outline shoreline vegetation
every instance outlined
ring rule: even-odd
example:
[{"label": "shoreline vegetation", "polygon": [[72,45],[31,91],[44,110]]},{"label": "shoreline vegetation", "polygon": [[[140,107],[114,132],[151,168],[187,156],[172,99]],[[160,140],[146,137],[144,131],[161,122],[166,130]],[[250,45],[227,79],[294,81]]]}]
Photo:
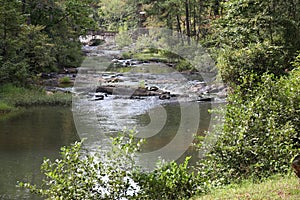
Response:
[{"label": "shoreline vegetation", "polygon": [[[225,115],[225,124],[220,131],[218,141],[211,152],[207,154],[206,160],[199,160],[196,166],[189,166],[189,156],[182,165],[175,162],[158,164],[156,169],[151,172],[146,172],[131,163],[131,168],[124,171],[126,163],[130,162],[141,145],[134,143],[133,134],[125,132],[115,139],[116,143],[112,148],[112,153],[107,155],[108,161],[114,164],[111,166],[105,162],[96,162],[98,156],[86,157],[81,154],[81,144],[75,144],[70,147],[62,148],[61,158],[53,162],[47,159],[42,166],[42,172],[46,175],[45,182],[50,187],[43,189],[29,183],[20,183],[20,186],[29,189],[33,192],[49,198],[56,197],[67,199],[72,199],[74,195],[84,199],[126,198],[131,199],[183,199],[199,200],[214,199],[245,199],[249,200],[272,199],[296,199],[300,198],[299,185],[295,176],[291,174],[290,161],[297,153],[296,141],[299,131],[299,124],[297,120],[299,116],[299,63],[299,55],[292,65],[296,68],[280,78],[266,72],[260,76],[253,73],[247,77],[241,78],[238,86],[232,86],[235,92],[228,96],[228,103]],[[11,84],[6,84],[0,87],[0,113],[13,113],[23,107],[46,105],[58,105],[67,106],[71,104],[72,95],[58,92],[54,93],[45,91],[42,87],[34,86],[27,88],[15,86]],[[122,181],[129,177],[140,189],[133,192],[135,196],[131,196],[126,192],[132,189],[129,183]],[[102,177],[98,178],[98,170],[111,177],[111,183],[102,182]],[[107,194],[93,188],[95,183],[101,185],[112,192]],[[89,183],[79,177],[85,174],[96,173],[88,177]],[[194,148],[201,148],[201,137]],[[123,157],[130,160],[115,160],[116,156]],[[69,79],[61,79],[61,82],[69,82]],[[77,174],[73,174],[75,169],[81,171]],[[65,157],[71,154],[75,157]],[[82,185],[78,189],[76,185]]]},{"label": "shoreline vegetation", "polygon": [[15,112],[23,108],[34,106],[70,106],[72,101],[72,95],[67,93],[57,92],[53,93],[47,92],[40,86],[32,86],[28,88],[15,86],[11,84],[7,84],[0,86],[0,115],[8,114],[12,112]]},{"label": "shoreline vegetation", "polygon": [[[208,50],[218,70],[218,75],[230,90],[227,100],[226,110],[222,111],[224,116],[223,126],[211,133],[217,141],[209,153],[193,167],[188,165],[189,157],[181,164],[171,162],[160,165],[153,172],[145,172],[135,168],[127,168],[132,162],[132,157],[139,148],[139,143],[135,143],[132,134],[123,132],[114,140],[115,144],[106,159],[98,159],[93,155],[82,155],[81,143],[76,143],[62,149],[61,157],[52,162],[48,158],[42,165],[42,172],[46,175],[42,186],[38,186],[23,182],[22,186],[48,199],[182,199],[187,199],[197,196],[206,199],[293,199],[299,196],[299,185],[296,178],[291,176],[291,159],[300,154],[300,13],[299,0],[286,1],[282,0],[215,0],[201,1],[197,0],[175,1],[123,0],[113,1],[109,0],[93,1],[89,0],[41,1],[27,1],[11,0],[1,2],[0,11],[0,45],[0,116],[4,113],[12,113],[25,107],[39,105],[71,105],[71,94],[49,93],[38,87],[23,88],[17,86],[28,86],[30,81],[35,79],[37,74],[55,71],[64,71],[65,67],[75,68],[80,66],[84,58],[79,38],[95,30],[112,31],[120,33],[114,38],[119,47],[130,49],[132,44],[141,44],[140,51],[156,37],[159,44],[174,44],[174,47],[188,54],[194,53],[198,55],[199,51],[187,52],[181,47],[192,45],[191,38]],[[179,36],[173,42],[153,33],[138,37],[138,32],[126,34],[130,30],[137,28],[161,27],[182,33],[189,37],[185,43]],[[165,57],[170,52],[153,49],[140,53],[131,51],[123,54],[123,57],[138,59],[150,59],[154,56],[158,56],[158,61],[169,62]],[[177,71],[184,71],[190,69],[190,63],[181,58],[176,66],[170,63]],[[199,138],[195,148],[207,148],[201,143],[203,138]],[[206,57],[195,57],[195,63],[202,64]],[[140,190],[134,190],[130,181],[138,184]],[[61,78],[59,83],[70,83],[69,78]],[[279,174],[283,174],[283,178],[268,179]],[[265,194],[257,194],[257,190],[263,190]],[[129,195],[129,190],[137,196]],[[96,44],[101,41],[92,41]]]}]

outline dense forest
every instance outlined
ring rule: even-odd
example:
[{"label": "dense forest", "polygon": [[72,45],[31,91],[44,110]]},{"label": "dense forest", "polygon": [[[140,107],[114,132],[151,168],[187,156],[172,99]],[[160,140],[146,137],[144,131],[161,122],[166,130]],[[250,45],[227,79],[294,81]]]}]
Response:
[{"label": "dense forest", "polygon": [[1,50],[0,54],[1,68],[1,82],[15,82],[23,85],[28,79],[42,71],[51,71],[66,67],[78,67],[82,61],[81,45],[78,38],[89,30],[124,31],[140,27],[162,27],[183,33],[199,42],[211,51],[222,74],[223,80],[231,84],[238,82],[238,78],[245,75],[251,70],[259,74],[268,72],[280,75],[294,68],[289,64],[295,57],[300,46],[299,19],[299,0],[291,0],[287,1],[275,0],[262,1],[256,0],[233,0],[229,1],[213,0],[187,0],[183,1],[175,0],[156,1],[138,0],[107,1],[87,0],[82,1],[72,0],[57,1],[53,0],[42,1],[36,0],[11,1],[1,0]]},{"label": "dense forest", "polygon": [[[218,187],[248,179],[258,181],[276,174],[290,174],[290,160],[299,153],[300,129],[300,0],[122,0],[1,0],[0,23],[0,84],[12,83],[18,86],[29,86],[41,72],[59,71],[66,67],[79,67],[84,58],[79,37],[91,30],[111,31],[120,33],[137,28],[150,28],[154,27],[165,28],[184,34],[206,48],[216,63],[221,78],[229,89],[226,111],[219,111],[225,114],[224,125],[218,129],[216,134],[218,141],[211,151],[193,167],[188,165],[189,157],[182,165],[173,162],[162,165],[152,172],[146,172],[134,168],[131,162],[133,155],[141,144],[130,138],[130,143],[124,144],[123,137],[117,138],[112,149],[113,154],[108,154],[107,162],[96,162],[96,157],[81,155],[81,142],[62,149],[62,160],[52,162],[46,159],[41,168],[46,175],[45,188],[40,189],[27,183],[21,185],[49,198],[72,199],[75,195],[80,199],[187,199],[196,195],[201,195]],[[126,193],[132,186],[125,181],[128,177],[139,185],[139,190],[130,195]],[[109,174],[111,181],[105,184],[96,170]],[[102,193],[94,188],[95,184],[110,190],[110,193]],[[201,136],[194,148],[203,148]],[[128,162],[129,157],[130,167],[122,165]]]}]

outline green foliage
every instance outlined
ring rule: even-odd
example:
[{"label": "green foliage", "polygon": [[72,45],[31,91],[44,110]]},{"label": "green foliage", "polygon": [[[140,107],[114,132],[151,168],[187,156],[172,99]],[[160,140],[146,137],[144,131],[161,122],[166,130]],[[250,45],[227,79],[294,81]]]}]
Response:
[{"label": "green foliage", "polygon": [[180,71],[193,70],[195,69],[188,61],[184,59],[180,59],[180,60],[176,65],[176,70]]},{"label": "green foliage", "polygon": [[297,70],[291,73],[289,77],[283,77],[279,79],[274,78],[274,76],[265,74],[260,78],[262,82],[257,82],[255,77],[241,80],[242,84],[234,89],[234,93],[228,97],[228,103],[226,111],[224,127],[220,132],[216,133],[217,143],[213,150],[200,165],[199,170],[203,170],[209,177],[216,181],[214,184],[233,182],[237,182],[243,179],[251,177],[255,180],[278,173],[286,173],[290,171],[290,160],[298,151],[299,143],[300,123],[299,125],[300,85],[299,72]]},{"label": "green foliage", "polygon": [[83,59],[81,49],[81,45],[78,39],[80,35],[84,34],[87,29],[94,29],[95,22],[92,17],[93,13],[93,8],[89,5],[94,2],[92,0],[40,1],[36,0],[30,1],[21,1],[15,0],[9,1],[5,0],[1,0],[0,13],[0,47],[0,83],[12,83],[20,85],[25,85],[38,73],[52,71],[59,67],[79,67]]},{"label": "green foliage", "polygon": [[236,85],[241,84],[240,80],[249,76],[253,72],[259,75],[268,72],[277,75],[282,75],[288,67],[285,63],[286,56],[282,50],[282,49],[266,44],[256,43],[243,48],[236,49],[228,47],[224,49],[219,52],[219,56],[217,60],[217,66],[219,69],[224,82],[228,83],[230,85]]},{"label": "green foliage", "polygon": [[120,32],[120,33],[116,35],[115,39],[116,43],[117,44],[119,48],[124,48],[122,47],[130,46],[133,42],[131,37],[128,32]]},{"label": "green foliage", "polygon": [[[300,2],[293,0],[280,0],[276,1],[270,0],[263,1],[259,0],[230,0],[223,4],[227,12],[221,18],[217,20],[214,29],[215,29],[217,44],[219,46],[228,45],[237,48],[245,47],[252,43],[260,42],[261,43],[267,42],[274,46],[280,46],[285,48],[285,50],[289,51],[286,47],[295,52],[295,48],[297,49],[299,45],[299,25],[299,7],[295,5]],[[291,35],[287,35],[288,31]]]},{"label": "green foliage", "polygon": [[53,44],[51,44],[50,38],[45,34],[41,32],[44,27],[42,26],[24,25],[19,36],[20,44],[20,48],[18,51],[18,55],[24,57],[25,62],[28,66],[28,73],[33,74],[33,75],[44,71],[51,70],[54,66],[55,59],[52,53],[53,49]]},{"label": "green foliage", "polygon": [[98,12],[99,12],[99,23],[100,27],[106,30],[113,31],[120,31],[120,32],[128,30],[129,28],[133,28],[137,26],[138,22],[138,14],[137,9],[138,5],[138,1],[130,0],[102,0],[99,4],[100,8]]},{"label": "green foliage", "polygon": [[[136,188],[133,188],[133,180],[131,179],[131,175],[134,153],[138,150],[141,141],[135,141],[131,131],[130,136],[125,138],[123,134],[113,140],[113,145],[110,152],[101,151],[93,155],[82,150],[82,142],[77,142],[69,147],[63,147],[61,150],[61,158],[56,160],[53,162],[48,159],[44,160],[41,168],[46,177],[43,182],[43,186],[39,189],[36,185],[32,185],[28,183],[20,183],[22,187],[28,188],[33,192],[39,194],[47,199],[109,199],[132,198],[137,194]],[[132,194],[128,194],[131,189]]]},{"label": "green foliage", "polygon": [[55,55],[57,61],[57,65],[61,68],[66,67],[79,67],[82,62],[84,58],[82,53],[81,50],[81,44],[76,40],[77,41],[72,41],[66,42],[64,41],[68,38],[58,38],[54,41],[56,49],[54,49]]},{"label": "green foliage", "polygon": [[48,105],[70,105],[72,100],[72,96],[70,94],[66,94],[58,92],[51,95],[47,95],[42,89],[38,88],[30,88],[18,87],[14,85],[10,84],[5,84],[0,87],[0,100],[14,107],[23,106],[27,106]]},{"label": "green foliage", "polygon": [[60,78],[59,81],[61,84],[66,84],[71,83],[71,80],[69,76],[67,76]]},{"label": "green foliage", "polygon": [[131,55],[132,57],[131,52],[123,52],[121,57],[124,59],[131,59]]},{"label": "green foliage", "polygon": [[244,181],[240,184],[232,184],[219,189],[212,190],[209,194],[193,198],[191,200],[214,200],[218,199],[227,200],[231,200],[235,199],[242,200],[263,200],[267,199],[278,200],[296,200],[300,199],[300,192],[298,188],[299,182],[298,178],[295,175],[291,176],[277,175],[267,180],[262,180],[264,181],[258,183],[254,183],[250,180]]},{"label": "green foliage", "polygon": [[0,114],[3,113],[7,113],[13,110],[14,108],[10,105],[5,102],[0,101]]},{"label": "green foliage", "polygon": [[160,163],[154,171],[150,172],[136,173],[135,179],[139,184],[142,190],[143,196],[142,194],[141,199],[187,199],[199,193],[204,192],[204,188],[199,188],[199,181],[201,181],[201,177],[196,175],[192,170],[194,169],[188,165],[189,163],[190,157],[187,157],[184,163],[178,164],[174,161],[167,163]]},{"label": "green foliage", "polygon": [[100,150],[96,153],[91,154],[82,148],[82,142],[77,142],[69,147],[65,147],[61,149],[61,158],[52,162],[48,159],[44,160],[41,170],[45,174],[45,178],[41,187],[27,183],[20,183],[20,186],[30,189],[31,192],[36,193],[47,199],[119,199],[123,198],[132,199],[184,199],[197,193],[198,176],[189,170],[193,169],[188,166],[189,158],[182,164],[177,164],[174,162],[159,165],[154,171],[150,172],[142,171],[135,163],[135,157],[143,141],[134,139],[134,131],[120,133],[119,136],[113,139],[112,146],[109,151]]},{"label": "green foliage", "polygon": [[290,70],[294,67],[289,64],[294,58],[295,54],[299,49],[300,39],[299,41],[300,30],[299,25],[300,21],[299,8],[296,4],[299,4],[298,0],[280,0],[276,1],[270,0],[263,1],[259,0],[231,0],[224,3],[227,12],[218,19],[214,21],[211,31],[208,47],[212,47],[217,52],[217,64],[220,69],[225,82],[229,84],[239,84],[237,79],[247,76],[251,71],[260,75],[266,72],[278,75],[284,75],[286,69]]}]

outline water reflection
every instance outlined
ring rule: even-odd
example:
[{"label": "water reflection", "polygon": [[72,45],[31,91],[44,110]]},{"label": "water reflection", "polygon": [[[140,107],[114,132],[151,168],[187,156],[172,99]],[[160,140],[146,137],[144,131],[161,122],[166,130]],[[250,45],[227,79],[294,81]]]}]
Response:
[{"label": "water reflection", "polygon": [[39,107],[37,108],[31,108],[26,110],[20,114],[4,120],[0,120],[0,199],[38,199],[38,198],[16,187],[17,181],[27,181],[33,183],[38,183],[41,181],[40,166],[44,157],[53,159],[58,157],[59,151],[61,147],[70,144],[78,139],[75,128],[72,113],[70,108],[60,107]]}]

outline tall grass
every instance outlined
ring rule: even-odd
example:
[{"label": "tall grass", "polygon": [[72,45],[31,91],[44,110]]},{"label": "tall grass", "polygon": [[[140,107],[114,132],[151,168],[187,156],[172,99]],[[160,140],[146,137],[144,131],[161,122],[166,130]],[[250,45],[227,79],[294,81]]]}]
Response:
[{"label": "tall grass", "polygon": [[17,87],[11,84],[5,84],[7,85],[0,86],[0,102],[2,102],[2,107],[0,103],[0,111],[3,107],[3,110],[15,107],[20,107],[18,106],[25,107],[29,106],[46,105],[70,105],[71,103],[72,98],[70,94],[66,94],[62,93],[59,92],[48,95],[46,93],[43,89],[39,88],[27,88]]},{"label": "tall grass", "polygon": [[0,101],[0,113],[6,113],[11,112],[14,108],[14,107],[10,105],[5,102]]}]

